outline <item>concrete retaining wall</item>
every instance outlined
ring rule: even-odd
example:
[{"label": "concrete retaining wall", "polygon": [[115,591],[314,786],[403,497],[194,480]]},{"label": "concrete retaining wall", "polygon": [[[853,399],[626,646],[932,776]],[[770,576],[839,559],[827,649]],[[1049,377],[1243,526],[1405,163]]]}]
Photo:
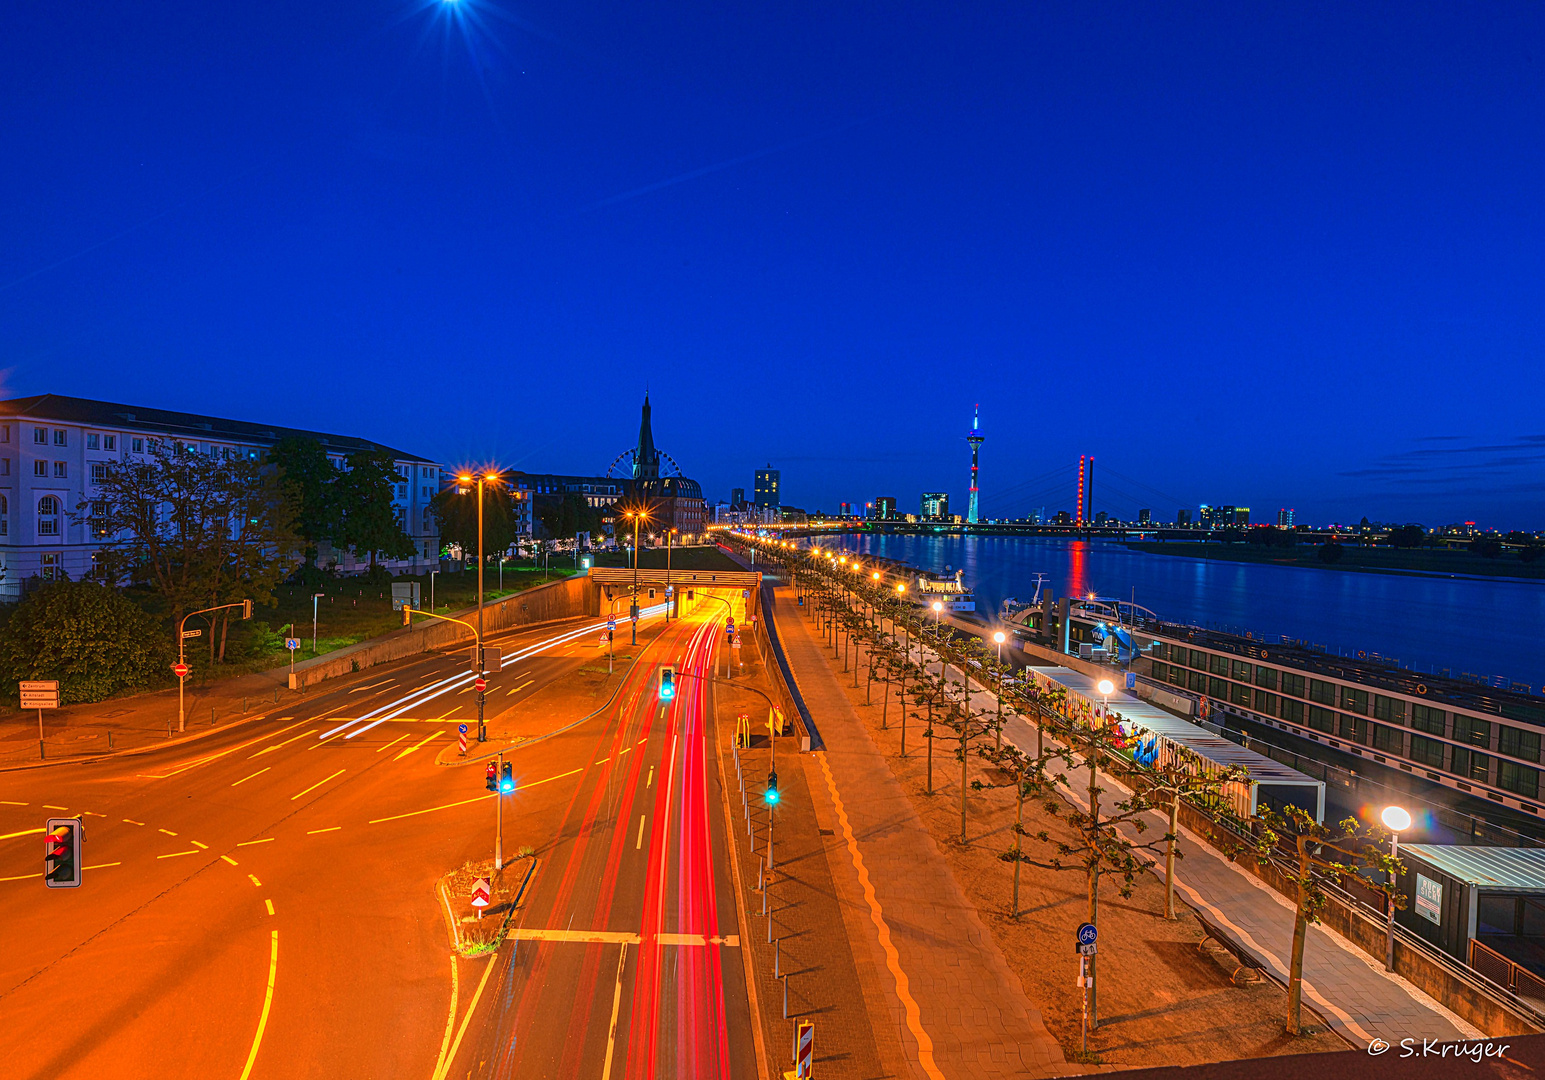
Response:
[{"label": "concrete retaining wall", "polygon": [[[474,633],[462,625],[417,616],[414,628],[405,628],[299,663],[290,678],[290,689],[305,690],[329,679],[436,650],[465,645],[470,664]],[[484,605],[484,626],[487,636],[514,628],[598,614],[598,590],[586,576],[574,576],[518,593]],[[476,622],[476,607],[452,613],[455,618]]]}]

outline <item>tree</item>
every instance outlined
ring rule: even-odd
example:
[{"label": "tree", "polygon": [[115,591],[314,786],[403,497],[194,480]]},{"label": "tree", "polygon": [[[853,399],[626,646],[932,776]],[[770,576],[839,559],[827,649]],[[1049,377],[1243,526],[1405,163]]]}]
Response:
[{"label": "tree", "polygon": [[1471,540],[1468,545],[1471,552],[1488,559],[1498,558],[1503,552],[1502,542],[1494,536],[1480,536]]},{"label": "tree", "polygon": [[290,504],[281,489],[277,470],[251,455],[221,458],[200,455],[185,445],[150,439],[145,458],[107,462],[93,500],[80,502],[71,517],[104,545],[97,561],[103,583],[133,582],[148,585],[174,623],[190,610],[244,597],[268,602],[274,586],[290,572],[298,546]]},{"label": "tree", "polygon": [[[476,484],[459,489],[451,487],[441,491],[430,502],[430,512],[438,524],[442,542],[460,547],[465,558],[475,559],[478,548],[477,495]],[[517,535],[513,501],[507,488],[498,483],[485,483],[483,495],[483,547],[486,554],[503,553],[516,541]]]},{"label": "tree", "polygon": [[61,704],[95,702],[119,692],[150,686],[164,670],[162,664],[170,659],[168,638],[147,613],[112,588],[93,582],[52,582],[30,594],[0,630],[0,675],[8,694],[16,694],[20,680],[58,679]]},{"label": "tree", "polygon": [[1343,552],[1343,546],[1337,541],[1333,539],[1325,542],[1317,549],[1317,556],[1320,561],[1329,565],[1334,565],[1341,560]]},{"label": "tree", "polygon": [[570,492],[559,502],[546,504],[538,509],[537,514],[540,521],[553,539],[572,539],[580,532],[587,532],[593,535],[601,533],[602,523],[599,513],[579,494]]},{"label": "tree", "polygon": [[341,546],[352,547],[357,558],[368,553],[371,571],[375,569],[378,556],[397,559],[408,558],[415,553],[414,541],[404,530],[399,511],[393,504],[394,488],[401,481],[392,454],[383,450],[365,450],[352,453],[346,458],[346,468],[337,481],[340,522],[337,539]]},{"label": "tree", "polygon": [[306,561],[314,567],[320,544],[336,542],[341,531],[343,507],[340,498],[340,472],[317,439],[304,436],[291,436],[280,441],[269,451],[269,459],[279,470],[281,487],[293,508],[296,531],[304,543]]},{"label": "tree", "polygon": [[1289,975],[1286,1032],[1291,1035],[1300,1034],[1303,960],[1308,924],[1318,922],[1329,897],[1323,887],[1323,873],[1337,878],[1358,875],[1360,867],[1373,871],[1377,880],[1365,883],[1383,892],[1397,907],[1405,900],[1393,884],[1403,866],[1389,852],[1388,833],[1378,827],[1362,825],[1353,817],[1332,825],[1318,822],[1306,811],[1290,804],[1280,813],[1264,806],[1257,811],[1260,827],[1256,835],[1255,851],[1258,864],[1267,864],[1285,840],[1297,863],[1297,898]]},{"label": "tree", "polygon": [[1426,539],[1426,530],[1419,524],[1409,524],[1390,530],[1388,536],[1388,543],[1392,546],[1399,549],[1409,549],[1421,547]]}]

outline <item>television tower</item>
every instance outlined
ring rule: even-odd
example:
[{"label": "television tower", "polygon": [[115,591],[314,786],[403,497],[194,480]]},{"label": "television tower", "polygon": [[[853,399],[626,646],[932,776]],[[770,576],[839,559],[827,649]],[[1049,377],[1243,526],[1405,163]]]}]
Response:
[{"label": "television tower", "polygon": [[984,438],[979,429],[979,403],[974,408],[972,429],[966,438],[971,447],[971,479],[967,520],[968,525],[978,523],[978,484],[979,450]]}]

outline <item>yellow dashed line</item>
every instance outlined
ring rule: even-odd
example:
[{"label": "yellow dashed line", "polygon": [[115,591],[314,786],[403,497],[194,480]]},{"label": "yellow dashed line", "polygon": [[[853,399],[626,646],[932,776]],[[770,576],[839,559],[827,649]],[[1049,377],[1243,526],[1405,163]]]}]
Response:
[{"label": "yellow dashed line", "polygon": [[143,827],[144,823],[142,822],[134,821],[130,819],[122,819],[123,822],[134,825]]},{"label": "yellow dashed line", "polygon": [[250,846],[263,843],[270,842],[276,839],[274,836],[260,839],[242,842],[240,842],[235,846]]},{"label": "yellow dashed line", "polygon": [[261,883],[258,878],[254,875],[249,873],[249,878],[256,887],[261,887]]},{"label": "yellow dashed line", "polygon": [[0,835],[0,840],[39,833],[42,833],[46,830],[42,827],[38,827]]},{"label": "yellow dashed line", "polygon": [[293,801],[305,795],[340,775],[344,773],[347,769],[341,769],[291,797]]},{"label": "yellow dashed line", "polygon": [[69,809],[64,806],[58,806],[50,804],[42,804],[43,808],[63,811]]},{"label": "yellow dashed line", "polygon": [[272,767],[265,767],[252,774],[232,783],[230,786],[236,786],[268,771]]},{"label": "yellow dashed line", "polygon": [[259,1050],[272,1004],[277,964],[278,942],[278,931],[271,931],[271,950],[270,965],[264,1002],[253,1043],[239,1080],[247,1080],[251,1073]]},{"label": "yellow dashed line", "polygon": [[271,916],[275,914],[274,908],[271,899],[265,899],[265,902],[267,913]]},{"label": "yellow dashed line", "polygon": [[174,837],[178,835],[177,833],[161,828],[157,830],[166,835]]},{"label": "yellow dashed line", "polygon": [[190,854],[196,854],[200,853],[198,848],[161,855],[157,855],[157,859],[162,859],[180,856]]},{"label": "yellow dashed line", "polygon": [[312,835],[334,831],[341,829],[341,826],[335,826],[320,829],[308,830],[308,835]]},{"label": "yellow dashed line", "polygon": [[944,1076],[935,1063],[931,1038],[921,1025],[919,1006],[910,993],[908,977],[901,967],[898,953],[891,939],[891,932],[878,900],[824,753],[820,753],[819,759],[850,856],[858,874],[872,921],[876,928],[879,942],[886,957],[886,964],[894,979],[897,996],[904,1008],[907,1026],[917,1044],[919,1063],[931,1080],[944,1080]]},{"label": "yellow dashed line", "polygon": [[382,752],[388,749],[392,746],[408,737],[407,733],[399,736],[383,746],[376,751],[378,753]]},{"label": "yellow dashed line", "polygon": [[228,863],[233,866],[238,865],[237,861],[228,855],[222,855],[221,858]]},{"label": "yellow dashed line", "polygon": [[191,844],[192,843],[197,847],[201,849],[207,849],[209,845],[194,841],[189,840]]},{"label": "yellow dashed line", "polygon": [[427,736],[412,747],[406,748],[398,753],[393,760],[400,760],[415,751],[421,748],[431,741],[445,734],[443,730]]},{"label": "yellow dashed line", "polygon": [[0,800],[0,804],[18,806],[26,806],[31,804],[25,802],[20,802],[8,800]]}]

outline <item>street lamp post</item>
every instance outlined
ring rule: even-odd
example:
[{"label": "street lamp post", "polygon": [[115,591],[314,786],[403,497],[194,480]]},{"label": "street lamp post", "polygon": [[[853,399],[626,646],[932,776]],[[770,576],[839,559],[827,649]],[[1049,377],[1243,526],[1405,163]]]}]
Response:
[{"label": "street lamp post", "polygon": [[435,581],[438,570],[431,570],[429,575],[430,579],[430,585],[431,597],[430,610],[433,611],[436,606],[434,601],[435,593]]},{"label": "street lamp post", "polygon": [[[179,623],[178,638],[179,659],[178,672],[186,671],[185,658],[185,625],[188,618],[198,615],[234,607],[243,607],[242,619],[249,619],[252,614],[252,600],[244,600],[187,613]],[[179,689],[179,708],[178,731],[183,732],[185,727],[184,688],[186,675],[178,673]],[[293,675],[293,651],[292,653],[292,677]],[[213,628],[211,619],[211,636]]]},{"label": "street lamp post", "polygon": [[318,615],[318,603],[320,598],[325,594],[316,592],[313,596],[313,656],[317,656],[317,637]]},{"label": "street lamp post", "polygon": [[[1398,859],[1399,833],[1410,828],[1412,820],[1408,812],[1400,806],[1389,806],[1384,809],[1381,815],[1382,822],[1391,832],[1391,860]],[[1394,946],[1395,910],[1394,897],[1391,893],[1386,899],[1388,905],[1386,932],[1386,970],[1394,972]],[[1393,888],[1397,881],[1395,870],[1392,866],[1389,872],[1390,883]]]},{"label": "street lamp post", "polygon": [[995,750],[1001,749],[1002,718],[1002,695],[1003,683],[1002,648],[1007,636],[1001,631],[997,631],[993,636],[997,651],[998,679],[998,688],[995,696],[997,700],[997,721],[995,735]]}]

